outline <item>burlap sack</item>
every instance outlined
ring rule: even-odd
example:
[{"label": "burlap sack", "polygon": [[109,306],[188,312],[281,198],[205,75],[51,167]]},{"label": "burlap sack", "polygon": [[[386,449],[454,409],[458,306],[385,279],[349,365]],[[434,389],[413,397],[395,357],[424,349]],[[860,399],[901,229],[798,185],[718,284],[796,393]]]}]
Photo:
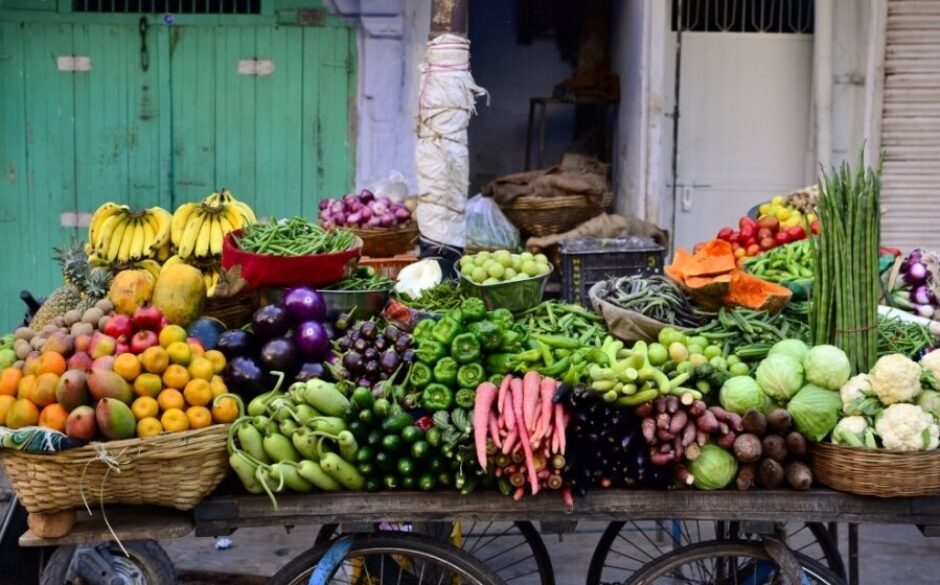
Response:
[{"label": "burlap sack", "polygon": [[686,329],[654,320],[639,313],[621,308],[607,301],[600,297],[600,290],[606,283],[600,282],[592,286],[589,292],[589,297],[595,311],[603,317],[609,330],[613,336],[624,341],[637,341],[641,340],[649,342],[657,341],[659,332],[666,327],[672,327],[677,330],[681,331]]}]

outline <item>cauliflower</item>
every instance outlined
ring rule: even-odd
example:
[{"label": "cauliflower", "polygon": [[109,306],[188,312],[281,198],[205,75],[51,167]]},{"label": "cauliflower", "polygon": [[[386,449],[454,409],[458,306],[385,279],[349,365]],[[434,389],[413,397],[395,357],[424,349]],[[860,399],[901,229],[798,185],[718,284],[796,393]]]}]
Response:
[{"label": "cauliflower", "polygon": [[940,350],[936,349],[922,356],[919,364],[925,369],[933,373],[936,378],[940,381]]},{"label": "cauliflower", "polygon": [[881,437],[883,445],[887,449],[906,451],[936,449],[940,443],[940,430],[934,417],[915,404],[893,404],[884,410],[882,415],[877,419],[875,426],[876,433]]},{"label": "cauliflower", "polygon": [[863,416],[850,416],[840,420],[832,432],[831,437],[832,444],[843,444],[851,446],[860,447],[866,446],[866,439],[869,440],[869,446],[875,447],[870,442],[874,438],[869,427],[868,422]]},{"label": "cauliflower", "polygon": [[847,415],[858,415],[863,413],[860,407],[863,401],[873,396],[873,392],[870,379],[868,375],[863,373],[850,378],[840,389],[840,394],[843,405],[843,412]]},{"label": "cauliflower", "polygon": [[902,354],[891,354],[882,357],[877,361],[869,376],[872,389],[885,406],[900,402],[910,402],[921,390],[920,380],[921,374],[921,369],[919,365]]}]

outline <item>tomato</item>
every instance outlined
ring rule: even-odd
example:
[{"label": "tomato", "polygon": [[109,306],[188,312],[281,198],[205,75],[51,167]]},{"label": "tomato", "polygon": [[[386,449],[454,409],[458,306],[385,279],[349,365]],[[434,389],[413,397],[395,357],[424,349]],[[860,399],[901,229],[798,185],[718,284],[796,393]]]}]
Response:
[{"label": "tomato", "polygon": [[820,231],[820,225],[818,220],[814,220],[811,225],[812,233],[818,235]]},{"label": "tomato", "polygon": [[736,232],[732,232],[730,236],[726,240],[734,245],[739,243],[741,239],[740,233]]},{"label": "tomato", "polygon": [[756,228],[752,225],[749,224],[741,226],[740,234],[742,238],[746,239],[753,238],[756,233]]},{"label": "tomato", "polygon": [[772,216],[768,216],[760,219],[757,223],[757,228],[765,228],[770,230],[773,232],[777,232],[780,227],[780,223],[778,218]]},{"label": "tomato", "polygon": [[724,227],[717,233],[717,238],[722,240],[729,241],[730,236],[734,233],[732,228],[728,227]]},{"label": "tomato", "polygon": [[766,238],[770,238],[774,237],[774,233],[771,229],[767,228],[760,228],[757,232],[757,236],[758,241],[762,240]]},{"label": "tomato", "polygon": [[806,233],[803,227],[799,226],[795,226],[790,228],[787,232],[789,236],[791,241],[794,241],[803,239],[806,237]]},{"label": "tomato", "polygon": [[757,222],[753,219],[747,216],[743,216],[739,221],[739,227],[742,233],[745,231],[745,227],[749,227],[751,230],[756,231],[757,227]]},{"label": "tomato", "polygon": [[781,231],[776,233],[774,237],[775,242],[779,245],[787,244],[790,240],[790,234],[786,231]]},{"label": "tomato", "polygon": [[773,248],[777,245],[773,238],[768,237],[760,240],[759,245],[762,250],[769,250]]},{"label": "tomato", "polygon": [[743,244],[745,248],[749,248],[752,246],[757,244],[757,239],[753,236],[746,239]]},{"label": "tomato", "polygon": [[761,251],[760,245],[755,244],[750,244],[746,250],[746,256],[757,256]]}]

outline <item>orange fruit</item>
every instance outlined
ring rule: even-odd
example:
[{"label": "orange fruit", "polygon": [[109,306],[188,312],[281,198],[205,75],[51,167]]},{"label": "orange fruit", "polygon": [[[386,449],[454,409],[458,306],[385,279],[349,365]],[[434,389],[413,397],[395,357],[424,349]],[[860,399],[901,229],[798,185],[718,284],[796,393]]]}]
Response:
[{"label": "orange fruit", "polygon": [[157,436],[163,432],[163,426],[160,421],[154,417],[149,417],[139,420],[136,426],[137,436],[142,437],[146,437]]},{"label": "orange fruit", "polygon": [[164,429],[169,432],[181,432],[189,429],[190,423],[189,419],[184,411],[178,408],[172,408],[165,411],[161,417],[160,421]]},{"label": "orange fruit", "polygon": [[122,353],[116,357],[113,366],[113,371],[122,377],[126,382],[134,382],[137,377],[141,375],[142,369],[140,359],[135,355],[131,353]]},{"label": "orange fruit", "polygon": [[61,404],[53,403],[44,407],[40,413],[38,423],[41,426],[56,430],[61,432],[65,432],[67,419],[69,414]]},{"label": "orange fruit", "polygon": [[183,365],[175,364],[171,364],[164,372],[162,378],[164,386],[171,388],[182,390],[190,380],[190,376],[187,370]]},{"label": "orange fruit", "polygon": [[65,372],[67,364],[66,363],[66,359],[59,353],[50,351],[42,354],[39,359],[38,370],[37,374],[42,374],[51,373],[60,376]]},{"label": "orange fruit", "polygon": [[160,376],[154,373],[142,373],[134,380],[133,385],[135,393],[139,396],[148,396],[154,398],[158,396],[163,388],[163,384]]},{"label": "orange fruit", "polygon": [[27,375],[37,375],[39,374],[40,354],[36,350],[28,354],[24,362],[23,373]]},{"label": "orange fruit", "polygon": [[184,397],[180,391],[172,388],[167,388],[159,393],[157,400],[160,409],[166,411],[173,409],[183,410],[185,404]]},{"label": "orange fruit", "polygon": [[185,413],[189,421],[189,428],[194,429],[206,428],[212,424],[212,417],[209,409],[203,406],[192,406],[187,409]]},{"label": "orange fruit", "polygon": [[211,379],[215,373],[213,363],[205,357],[193,357],[188,367],[188,371],[192,379],[198,378],[207,381],[211,380]]},{"label": "orange fruit", "polygon": [[131,410],[137,420],[139,421],[149,417],[151,418],[156,417],[159,411],[159,404],[157,400],[149,396],[142,396],[135,399],[131,406]]},{"label": "orange fruit", "polygon": [[32,395],[30,396],[30,400],[40,407],[44,407],[56,402],[55,391],[56,384],[58,384],[59,376],[53,373],[43,373],[36,378],[36,384],[32,391]]},{"label": "orange fruit", "polygon": [[161,374],[165,371],[169,364],[169,357],[166,350],[162,347],[152,346],[144,351],[140,356],[140,362],[143,367],[148,373]]},{"label": "orange fruit", "polygon": [[205,353],[205,350],[201,344],[193,342],[188,343],[193,357],[203,357]]},{"label": "orange fruit", "polygon": [[37,375],[29,374],[22,377],[19,381],[17,387],[17,393],[16,395],[18,399],[30,399],[36,384]]},{"label": "orange fruit", "polygon": [[204,357],[210,360],[213,365],[213,370],[215,374],[221,374],[224,370],[227,364],[225,356],[219,350],[210,350],[206,352]]},{"label": "orange fruit", "polygon": [[23,378],[23,372],[17,368],[9,367],[4,369],[0,375],[0,395],[4,395],[15,396],[17,392],[17,388],[21,379]]},{"label": "orange fruit", "polygon": [[212,394],[213,398],[228,392],[228,389],[224,382],[223,378],[218,375],[214,375],[210,381],[210,387]]},{"label": "orange fruit", "polygon": [[40,414],[39,409],[35,404],[25,398],[21,398],[14,401],[8,410],[6,423],[9,428],[16,429],[28,426],[32,426],[38,423]]},{"label": "orange fruit", "polygon": [[182,327],[178,325],[167,325],[159,332],[159,342],[162,347],[165,348],[169,347],[172,343],[179,342],[185,342],[188,336],[186,330]]},{"label": "orange fruit", "polygon": [[209,382],[203,379],[196,378],[187,383],[183,391],[183,395],[187,403],[192,406],[206,406],[212,399],[212,393]]},{"label": "orange fruit", "polygon": [[6,421],[9,410],[12,405],[17,399],[13,396],[5,394],[0,395],[0,426],[7,425]]},{"label": "orange fruit", "polygon": [[189,364],[192,358],[192,351],[189,345],[185,342],[173,342],[165,349],[168,355],[171,363],[186,366]]},{"label": "orange fruit", "polygon": [[233,397],[227,396],[213,401],[213,405],[211,409],[212,418],[217,423],[232,423],[239,417],[239,409],[238,404]]}]

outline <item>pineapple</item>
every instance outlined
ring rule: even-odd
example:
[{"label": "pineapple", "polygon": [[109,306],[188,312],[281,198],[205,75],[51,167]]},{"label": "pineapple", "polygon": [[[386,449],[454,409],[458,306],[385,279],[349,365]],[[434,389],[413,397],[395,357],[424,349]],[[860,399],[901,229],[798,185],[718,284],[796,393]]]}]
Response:
[{"label": "pineapple", "polygon": [[102,268],[94,268],[89,271],[83,283],[80,287],[81,300],[75,308],[82,312],[93,307],[100,300],[106,297],[108,293],[112,279],[112,274],[108,271]]},{"label": "pineapple", "polygon": [[55,248],[54,259],[60,266],[64,281],[64,285],[58,288],[49,295],[30,323],[30,328],[37,332],[42,329],[56,318],[73,309],[84,310],[94,305],[96,301],[104,297],[107,293],[111,277],[108,271],[101,269],[90,270],[86,254],[81,244],[73,241],[63,248]]}]

